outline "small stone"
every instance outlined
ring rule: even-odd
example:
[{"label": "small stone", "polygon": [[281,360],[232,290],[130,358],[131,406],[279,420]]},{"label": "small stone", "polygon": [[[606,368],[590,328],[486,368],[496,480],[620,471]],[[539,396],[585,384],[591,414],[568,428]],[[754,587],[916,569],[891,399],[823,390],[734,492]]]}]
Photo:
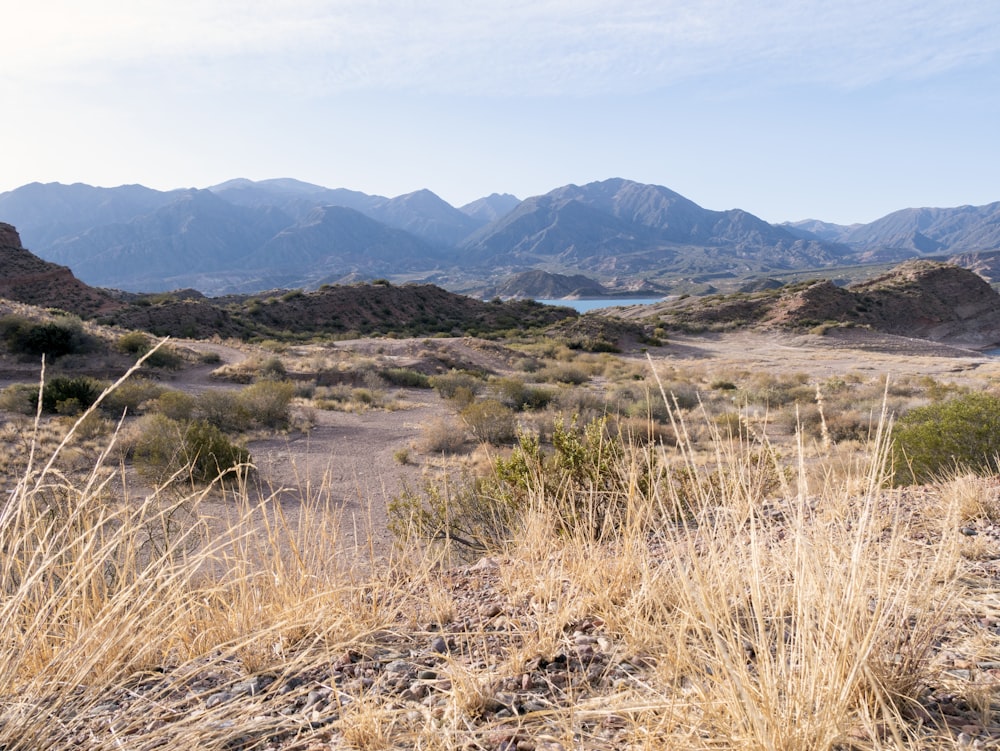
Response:
[{"label": "small stone", "polygon": [[978,531],[974,528],[969,526],[963,526],[960,531],[963,535],[968,536],[974,536],[978,535]]},{"label": "small stone", "polygon": [[432,670],[422,670],[417,674],[417,678],[421,680],[435,680],[437,677],[437,673]]},{"label": "small stone", "polygon": [[394,661],[387,663],[384,669],[386,673],[406,675],[411,673],[415,673],[415,669],[412,664],[404,660],[392,660]]},{"label": "small stone", "polygon": [[446,654],[449,650],[448,644],[442,636],[436,636],[431,643],[431,650],[439,654]]},{"label": "small stone", "polygon": [[210,695],[206,701],[206,708],[212,708],[220,704],[230,701],[234,698],[234,694],[228,691],[222,691]]}]

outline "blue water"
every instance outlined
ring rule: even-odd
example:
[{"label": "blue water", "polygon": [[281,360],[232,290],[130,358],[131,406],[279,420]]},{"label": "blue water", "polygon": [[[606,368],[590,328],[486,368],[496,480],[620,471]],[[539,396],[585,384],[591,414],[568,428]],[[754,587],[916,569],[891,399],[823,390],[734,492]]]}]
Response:
[{"label": "blue water", "polygon": [[598,309],[618,306],[635,305],[646,305],[661,302],[663,297],[655,298],[612,298],[590,299],[539,299],[535,301],[545,304],[571,307],[582,313]]}]

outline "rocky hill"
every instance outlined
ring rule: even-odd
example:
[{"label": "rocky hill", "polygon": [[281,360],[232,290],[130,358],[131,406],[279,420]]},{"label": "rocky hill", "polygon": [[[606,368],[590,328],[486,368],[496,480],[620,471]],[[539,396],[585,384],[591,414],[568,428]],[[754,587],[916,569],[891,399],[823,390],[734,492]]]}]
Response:
[{"label": "rocky hill", "polygon": [[482,296],[486,298],[497,297],[506,298],[552,299],[598,297],[607,295],[609,290],[595,280],[583,275],[574,275],[570,276],[552,273],[540,270],[532,270],[519,273],[505,279],[501,283],[482,290]]},{"label": "rocky hill", "polygon": [[748,326],[804,330],[823,330],[832,325],[862,326],[883,333],[929,340],[969,348],[986,348],[1000,344],[1000,295],[977,274],[958,266],[925,260],[907,261],[877,278],[847,287],[839,287],[827,280],[801,283],[770,290],[669,301],[641,310],[628,311],[630,317],[657,317],[668,325],[689,329],[730,329]]},{"label": "rocky hill", "polygon": [[14,226],[0,222],[0,297],[45,308],[56,308],[85,317],[118,309],[123,305],[103,291],[91,287],[78,280],[68,268],[44,261],[22,247],[20,237]]}]

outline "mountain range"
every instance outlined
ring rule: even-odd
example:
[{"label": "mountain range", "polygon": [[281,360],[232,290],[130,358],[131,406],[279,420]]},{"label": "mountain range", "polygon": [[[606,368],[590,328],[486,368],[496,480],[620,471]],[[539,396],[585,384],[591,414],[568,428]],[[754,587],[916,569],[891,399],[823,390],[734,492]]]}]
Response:
[{"label": "mountain range", "polygon": [[497,193],[456,208],[426,189],[391,198],[339,188],[331,189],[291,179],[252,181],[238,178],[206,189],[155,190],[138,185],[102,188],[80,184],[34,183],[0,194],[0,220],[16,226],[25,245],[43,259],[70,267],[87,284],[131,291],[161,291],[190,287],[212,296],[280,288],[316,288],[327,283],[380,278],[431,282],[455,291],[519,290],[503,281],[532,269],[575,277],[574,289],[605,289],[610,292],[641,288],[673,289],[677,284],[760,277],[797,271],[894,262],[917,257],[961,256],[983,268],[997,266],[985,258],[1000,247],[1000,203],[976,207],[904,209],[868,224],[844,226],[815,220],[774,225],[740,209],[712,211],[665,187],[615,178],[581,186],[569,185],[523,200]]}]

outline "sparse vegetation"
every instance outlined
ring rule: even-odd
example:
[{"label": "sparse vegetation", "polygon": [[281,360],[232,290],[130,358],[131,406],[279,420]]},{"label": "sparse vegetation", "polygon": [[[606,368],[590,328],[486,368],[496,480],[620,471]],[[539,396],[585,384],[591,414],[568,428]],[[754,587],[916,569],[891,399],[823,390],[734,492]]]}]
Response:
[{"label": "sparse vegetation", "polygon": [[960,471],[971,471],[983,474],[995,474],[998,469],[998,448],[1000,444],[1000,397],[986,393],[972,393],[913,409],[900,419],[894,431],[894,455],[895,478],[898,483],[929,482]]},{"label": "sparse vegetation", "polygon": [[[892,377],[874,355],[853,370],[823,355],[794,368],[770,352],[767,366],[748,360],[743,340],[723,364],[707,344],[696,356],[621,357],[519,333],[517,344],[384,341],[334,347],[285,341],[244,351],[248,384],[224,389],[203,379],[194,390],[181,372],[127,380],[86,413],[106,384],[70,357],[47,375],[37,421],[38,383],[14,383],[0,393],[5,505],[0,512],[0,747],[6,749],[135,748],[354,748],[715,749],[934,750],[993,744],[1000,736],[991,673],[1000,505],[990,427],[1000,408],[985,385],[1000,366],[956,360]],[[371,423],[380,443],[354,468],[335,450],[274,431],[298,430],[328,403],[363,415],[319,414],[319,424],[352,442]],[[380,544],[379,516],[393,475],[417,478],[391,501],[392,558]],[[140,353],[150,340],[116,334],[103,355],[115,364]],[[297,486],[286,479],[312,455],[331,461]],[[925,475],[904,476],[921,452],[945,460]],[[262,309],[305,303],[311,292],[260,304]],[[392,398],[411,409],[385,430]],[[295,459],[264,457],[286,442]],[[288,471],[270,488],[269,461]],[[343,516],[345,498],[370,504]],[[246,440],[263,469],[252,477]]]}]

